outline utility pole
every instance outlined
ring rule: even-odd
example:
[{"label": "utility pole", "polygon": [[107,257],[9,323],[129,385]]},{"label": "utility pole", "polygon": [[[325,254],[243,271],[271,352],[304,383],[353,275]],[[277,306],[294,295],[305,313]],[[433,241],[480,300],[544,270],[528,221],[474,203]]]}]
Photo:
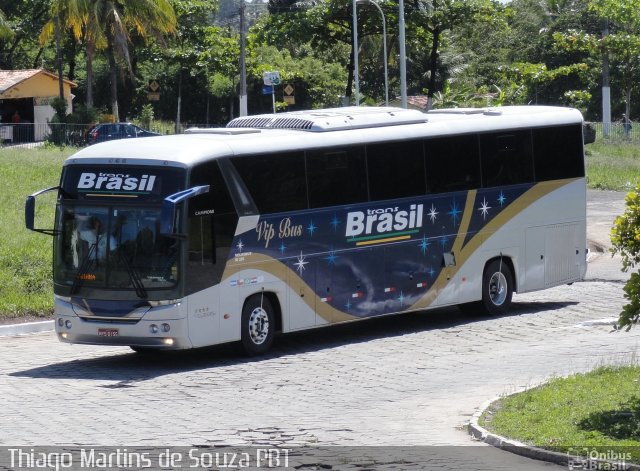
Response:
[{"label": "utility pole", "polygon": [[399,32],[400,76],[401,100],[401,107],[407,109],[407,93],[406,70],[406,50],[405,29],[404,6],[404,0],[399,0]]},{"label": "utility pole", "polygon": [[56,17],[56,29],[55,33],[56,47],[56,56],[58,76],[59,88],[59,98],[64,101],[63,71],[62,69],[61,46],[61,35],[60,31],[61,27],[60,22],[60,14],[61,13],[57,12]]},{"label": "utility pole", "polygon": [[239,110],[240,116],[248,116],[247,105],[247,93],[246,88],[247,84],[246,73],[246,65],[245,60],[246,54],[245,13],[246,5],[245,0],[241,0],[240,13],[240,73],[239,96]]},{"label": "utility pole", "polygon": [[[610,86],[609,61],[608,53],[605,49],[603,53],[602,86],[602,110],[603,132],[603,136],[609,136],[610,132],[611,122]],[[608,20],[603,20],[602,33],[603,41],[609,34],[609,25]]]},{"label": "utility pole", "polygon": [[352,13],[353,19],[352,23],[353,31],[353,54],[354,74],[355,96],[355,106],[359,106],[360,100],[359,75],[359,68],[358,45],[358,35],[357,12],[357,0],[352,0]]}]

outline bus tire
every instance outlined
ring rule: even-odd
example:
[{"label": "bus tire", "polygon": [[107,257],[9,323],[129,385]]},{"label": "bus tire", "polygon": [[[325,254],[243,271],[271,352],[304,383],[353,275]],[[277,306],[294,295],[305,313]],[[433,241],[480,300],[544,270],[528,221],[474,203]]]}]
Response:
[{"label": "bus tire", "polygon": [[484,313],[490,316],[498,316],[507,313],[511,304],[513,292],[513,275],[509,264],[503,259],[495,259],[487,264],[483,273],[482,294],[482,299],[481,306]]},{"label": "bus tire", "polygon": [[272,345],[275,333],[275,314],[272,305],[267,296],[263,294],[257,294],[248,298],[243,306],[241,325],[241,341],[245,352],[250,356],[260,355],[266,352]]}]

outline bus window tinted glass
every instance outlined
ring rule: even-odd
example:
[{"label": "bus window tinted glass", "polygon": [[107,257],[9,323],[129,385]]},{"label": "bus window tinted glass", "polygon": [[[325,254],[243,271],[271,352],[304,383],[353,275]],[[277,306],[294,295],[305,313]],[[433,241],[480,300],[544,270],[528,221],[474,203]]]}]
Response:
[{"label": "bus window tinted glass", "polygon": [[307,161],[308,183],[310,207],[314,208],[346,204],[350,204],[367,201],[366,178],[365,164],[363,148],[359,146],[343,149],[333,149],[329,151],[307,151]]},{"label": "bus window tinted glass", "polygon": [[543,181],[568,178],[584,177],[584,164],[582,136],[582,129],[580,124],[575,125],[533,129],[533,144],[535,160],[535,173],[536,181]]},{"label": "bus window tinted glass", "polygon": [[482,178],[482,187],[488,187],[533,182],[533,165],[531,139],[531,131],[510,131],[480,135]]},{"label": "bus window tinted glass", "polygon": [[478,188],[480,184],[480,173],[478,139],[476,135],[464,135],[451,137],[430,139],[425,142],[427,182],[427,189],[429,193],[445,192]]},{"label": "bus window tinted glass", "polygon": [[189,186],[210,185],[210,191],[190,199],[188,203],[188,252],[186,277],[188,282],[185,284],[187,295],[217,284],[221,279],[237,224],[238,218],[217,161],[213,161],[196,166],[191,173]]},{"label": "bus window tinted glass", "polygon": [[290,152],[292,153],[273,154],[262,156],[235,157],[231,160],[244,182],[258,209],[262,213],[268,213],[307,209],[307,199],[305,179],[305,169],[304,154],[300,152]]},{"label": "bus window tinted glass", "polygon": [[369,191],[371,200],[380,200],[422,195],[426,192],[423,146],[421,141],[391,143],[367,145],[367,158],[369,181]]}]

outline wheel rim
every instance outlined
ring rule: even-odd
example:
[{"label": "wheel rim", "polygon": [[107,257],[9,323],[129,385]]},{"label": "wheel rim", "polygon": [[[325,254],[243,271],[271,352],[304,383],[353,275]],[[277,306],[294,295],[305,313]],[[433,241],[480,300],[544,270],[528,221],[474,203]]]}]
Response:
[{"label": "wheel rim", "polygon": [[507,295],[508,287],[506,278],[502,272],[497,272],[492,275],[489,284],[489,296],[493,304],[497,306],[501,306],[505,302]]},{"label": "wheel rim", "polygon": [[261,307],[256,307],[251,313],[249,320],[249,333],[252,342],[257,345],[264,343],[268,336],[269,330],[269,318],[267,312]]}]

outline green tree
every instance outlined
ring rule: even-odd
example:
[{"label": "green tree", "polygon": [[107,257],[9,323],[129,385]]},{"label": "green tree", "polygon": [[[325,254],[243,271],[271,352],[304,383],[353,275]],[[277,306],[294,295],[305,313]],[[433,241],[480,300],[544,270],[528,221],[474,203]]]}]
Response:
[{"label": "green tree", "polygon": [[14,33],[9,22],[8,22],[4,13],[0,10],[0,38],[7,39],[11,39],[14,35]]},{"label": "green tree", "polygon": [[109,68],[111,107],[112,113],[119,121],[117,78],[118,71],[121,65],[133,76],[129,50],[132,34],[145,40],[151,37],[161,39],[168,34],[174,33],[176,29],[176,18],[172,7],[168,0],[54,0],[51,7],[51,19],[44,28],[41,37],[44,42],[54,34],[56,20],[59,16],[61,24],[73,31],[76,39],[84,38],[86,51],[87,83],[87,104],[92,105],[93,60],[96,50],[105,51]]},{"label": "green tree", "polygon": [[640,75],[640,0],[589,0],[588,5],[588,12],[609,26],[610,33],[603,37],[599,28],[573,28],[563,32],[556,32],[553,36],[556,47],[571,52],[581,54],[583,63],[587,64],[599,73],[603,54],[607,54],[610,60],[612,85],[620,89],[626,115],[631,116],[632,94],[637,88],[636,84]]},{"label": "green tree", "polygon": [[[640,262],[640,185],[635,191],[628,193],[625,200],[626,206],[624,214],[616,218],[611,234],[612,247],[611,252],[622,256],[622,270],[626,272],[636,267]],[[640,322],[640,270],[632,272],[624,288],[625,297],[628,301],[620,314],[617,328],[629,330]]]},{"label": "green tree", "polygon": [[[47,63],[52,56],[47,56],[45,48],[37,41],[38,35],[43,26],[49,18],[49,7],[48,0],[35,0],[27,2],[11,0],[0,0],[0,9],[3,13],[4,19],[0,28],[0,69],[38,68]],[[11,34],[6,28],[11,27]]]},{"label": "green tree", "polygon": [[[295,2],[284,0],[271,0],[269,4],[270,16],[255,27],[257,41],[280,48],[286,48],[294,58],[310,55],[337,64],[341,64],[345,69],[346,84],[343,88],[343,95],[351,98],[354,81],[354,60],[352,20],[352,2],[348,0],[338,0]],[[364,9],[364,5],[358,8],[358,32],[359,58],[362,57],[363,44],[368,44],[367,38],[374,35],[378,38],[381,34],[381,21],[379,15]],[[383,80],[381,56],[377,55],[376,61],[379,66],[375,68],[373,73],[368,73],[364,67],[373,68],[371,61],[364,60],[362,66],[364,79],[361,83],[361,91],[373,95],[375,92],[378,98],[383,97]],[[397,4],[391,2],[380,4],[385,14],[388,29],[389,59],[394,56],[393,47],[397,22]],[[373,55],[377,54],[377,48],[371,48]],[[372,87],[367,81],[375,83]],[[390,69],[389,76],[394,75]]]},{"label": "green tree", "polygon": [[445,34],[460,27],[476,23],[481,16],[489,17],[496,12],[495,5],[489,0],[417,0],[411,13],[411,21],[421,25],[431,36],[428,58],[424,68],[427,72],[428,81],[426,86],[428,101],[428,110],[432,107],[434,95],[438,90],[438,79],[440,59],[440,51],[443,39]]}]

